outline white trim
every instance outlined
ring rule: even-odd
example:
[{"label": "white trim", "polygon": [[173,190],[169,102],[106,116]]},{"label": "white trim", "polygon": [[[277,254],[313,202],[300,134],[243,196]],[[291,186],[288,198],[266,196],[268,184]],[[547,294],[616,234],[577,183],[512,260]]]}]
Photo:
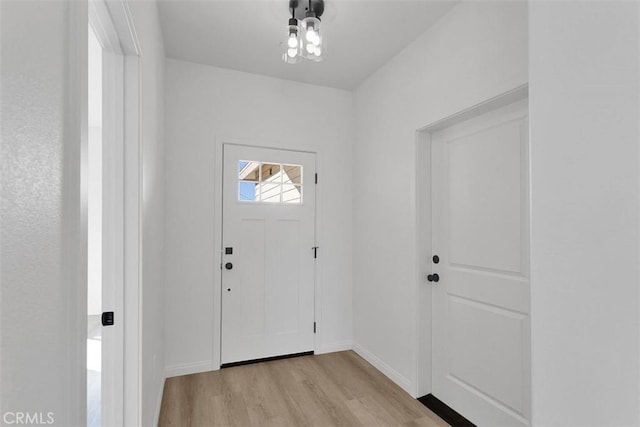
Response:
[{"label": "white trim", "polygon": [[338,352],[342,351],[353,350],[353,344],[351,340],[347,341],[340,341],[326,344],[322,345],[316,348],[315,354],[321,354]]},{"label": "white trim", "polygon": [[[2,358],[2,351],[0,351],[0,378],[2,378],[2,365],[3,367]],[[2,8],[0,4],[0,34],[1,36]],[[2,403],[3,399],[0,399],[0,414],[4,414]],[[0,135],[4,135],[2,131],[2,119],[0,116]],[[0,277],[2,277],[2,259],[0,256]],[[0,80],[0,101],[2,98],[2,85]],[[2,349],[2,337],[3,333],[0,333],[0,349]],[[2,307],[2,292],[0,289],[0,307]],[[0,331],[3,331],[2,326],[2,316],[0,316]],[[2,381],[0,381],[0,396],[3,396],[2,391]],[[0,70],[2,70],[2,56],[0,53]],[[0,248],[2,248],[2,233],[0,233]],[[2,223],[2,219],[0,215],[0,230],[3,230]],[[0,194],[2,194],[2,182],[0,182]],[[74,322],[69,322],[72,327]],[[73,379],[71,379],[71,383],[73,383]],[[68,329],[72,331],[75,329]]]},{"label": "white trim", "polygon": [[527,98],[529,89],[528,82],[512,89],[481,102],[451,115],[435,121],[418,129],[417,132],[427,132],[432,133],[478,116],[485,113]]},{"label": "white trim", "polygon": [[125,256],[124,273],[125,289],[124,298],[125,302],[124,309],[125,328],[124,339],[124,426],[141,426],[141,354],[140,350],[141,328],[141,287],[141,270],[140,266],[141,254],[141,186],[140,123],[140,73],[139,58],[128,55],[125,59],[125,116],[134,120],[125,120],[125,145],[124,149],[125,165],[125,205],[124,209],[125,235]]},{"label": "white trim", "polygon": [[[0,351],[0,378],[3,378],[2,373],[2,351]],[[0,34],[1,36],[2,8],[0,4]],[[0,414],[4,414],[2,403],[3,399],[0,398]],[[0,116],[0,135],[5,135],[2,131],[2,125],[3,121]],[[0,277],[2,277],[2,259],[0,256]],[[2,85],[0,80],[0,101],[2,98]],[[3,333],[0,333],[0,349],[2,349],[2,337]],[[2,307],[2,292],[0,289],[0,307]],[[0,316],[0,331],[3,331],[2,326],[2,316]],[[2,391],[2,381],[0,381],[0,396],[3,396]],[[2,56],[0,53],[0,70],[2,70]],[[0,216],[0,230],[3,230],[2,223],[2,219]],[[2,248],[2,237],[0,232],[0,248]],[[0,180],[0,194],[2,194],[2,183]],[[70,322],[72,327],[74,322]],[[74,329],[69,329],[72,331]]]},{"label": "white trim", "polygon": [[165,369],[165,378],[170,378],[180,376],[212,371],[218,369],[214,369],[214,361],[210,359],[196,362],[167,366]]},{"label": "white trim", "polygon": [[142,281],[141,262],[142,221],[141,196],[142,171],[141,162],[141,128],[140,123],[141,111],[140,57],[142,53],[132,16],[127,0],[109,0],[105,2],[114,27],[117,33],[124,60],[124,197],[124,330],[124,388],[123,392],[124,408],[124,426],[141,426],[141,382],[142,364],[140,347],[141,343],[141,286]]},{"label": "white trim", "polygon": [[404,390],[413,397],[416,397],[413,390],[413,385],[411,380],[401,374],[376,356],[374,354],[357,343],[353,343],[353,351],[355,352],[381,372]]},{"label": "white trim", "polygon": [[[528,154],[529,162],[528,166],[529,168],[529,206],[531,206],[533,192],[531,187],[532,183],[531,174],[532,169],[531,164],[531,148],[532,144],[531,131],[531,126],[529,126],[528,144],[529,148]],[[636,405],[637,419],[640,419],[640,370],[637,375],[638,392],[639,391],[636,397]],[[531,375],[531,394],[532,398],[531,405],[531,425],[533,425],[534,416],[533,405],[533,368],[532,366]],[[637,65],[640,69],[640,33],[638,36],[638,56],[639,60]],[[640,187],[640,168],[637,168],[638,172],[636,174],[636,182]],[[639,329],[638,334],[637,346],[638,354],[640,354],[640,331]],[[640,6],[636,10],[636,20],[640,23]],[[638,150],[636,161],[638,166],[640,166],[640,150]],[[530,226],[529,235],[530,249],[531,251],[532,231]],[[640,269],[640,251],[638,251],[637,268]],[[636,323],[640,325],[640,312],[636,314]],[[638,301],[638,305],[640,308],[640,291],[637,295]],[[637,205],[637,212],[640,212],[640,198]],[[640,110],[636,122],[640,124]],[[530,2],[529,7],[529,16],[531,16],[531,9],[532,7]],[[640,238],[638,238],[638,247],[640,250]],[[533,343],[531,343],[531,350],[533,347]],[[530,308],[534,307],[531,303]],[[528,111],[532,111],[530,107]],[[531,216],[531,210],[529,212]],[[531,358],[533,364],[533,358]]]},{"label": "white trim", "polygon": [[119,36],[115,27],[104,0],[91,0],[88,2],[89,6],[89,22],[102,46],[106,49],[116,54],[122,55],[121,46],[119,40]]},{"label": "white trim", "polygon": [[[419,397],[430,393],[432,389],[431,367],[432,359],[431,337],[432,333],[432,318],[431,314],[432,298],[432,287],[425,280],[426,274],[430,273],[430,260],[432,256],[431,232],[431,134],[427,131],[417,131],[416,136],[415,176],[416,242],[416,285],[414,302],[416,313],[416,339],[415,364],[416,370],[415,395]],[[420,308],[428,306],[428,310]]]},{"label": "white trim", "polygon": [[102,296],[102,311],[112,311],[116,314],[114,326],[103,329],[101,399],[102,422],[106,425],[122,425],[124,414],[124,150],[124,61],[118,35],[104,0],[91,0],[89,4],[89,23],[103,49],[102,62],[103,121],[102,134],[102,195],[103,199],[102,228],[102,257],[103,261]]},{"label": "white trim", "polygon": [[125,55],[129,55],[137,57],[141,57],[142,53],[139,40],[134,26],[131,12],[127,0],[107,0],[106,4],[112,19],[113,24],[119,36],[120,45]]},{"label": "white trim", "polygon": [[157,399],[156,397],[156,407],[154,419],[154,426],[158,426],[159,425],[160,415],[162,403],[163,393],[166,381],[166,376],[163,376],[161,387],[159,387]]},{"label": "white trim", "polygon": [[222,216],[223,174],[223,146],[225,139],[215,139],[214,158],[212,162],[215,171],[214,176],[214,233],[213,237],[214,269],[218,273],[214,273],[213,294],[213,336],[211,352],[212,356],[212,367],[214,371],[220,369],[221,361],[221,318],[222,314],[221,305],[221,293],[222,273],[221,269],[216,269],[216,266],[222,266],[222,254],[220,249],[222,248]]}]

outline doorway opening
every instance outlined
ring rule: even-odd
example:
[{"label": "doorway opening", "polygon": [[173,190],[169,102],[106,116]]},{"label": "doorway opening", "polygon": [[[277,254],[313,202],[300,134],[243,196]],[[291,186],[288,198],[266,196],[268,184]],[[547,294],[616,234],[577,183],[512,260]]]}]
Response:
[{"label": "doorway opening", "polygon": [[140,159],[140,48],[130,12],[125,3],[96,0],[87,3],[88,14],[78,14],[86,49],[83,58],[86,74],[84,93],[83,113],[87,132],[82,147],[82,198],[86,203],[82,218],[87,228],[87,287],[86,306],[78,309],[86,316],[86,362],[82,368],[86,376],[86,424],[90,426],[139,425],[140,394],[139,325],[140,304],[139,291],[140,267],[140,208],[141,204]]}]

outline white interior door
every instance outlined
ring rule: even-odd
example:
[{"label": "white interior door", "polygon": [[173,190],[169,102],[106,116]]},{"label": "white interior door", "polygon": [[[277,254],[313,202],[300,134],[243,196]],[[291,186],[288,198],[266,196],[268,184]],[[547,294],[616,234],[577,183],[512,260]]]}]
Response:
[{"label": "white interior door", "polygon": [[433,395],[476,424],[482,426],[526,426],[530,417],[529,301],[527,113],[526,102],[522,101],[453,126],[434,134],[432,138],[432,251],[441,259],[432,265],[432,272],[439,276],[439,282],[432,281],[433,289]]},{"label": "white interior door", "polygon": [[309,153],[224,144],[223,212],[221,364],[313,351],[314,347],[314,282],[315,230],[315,154]]}]

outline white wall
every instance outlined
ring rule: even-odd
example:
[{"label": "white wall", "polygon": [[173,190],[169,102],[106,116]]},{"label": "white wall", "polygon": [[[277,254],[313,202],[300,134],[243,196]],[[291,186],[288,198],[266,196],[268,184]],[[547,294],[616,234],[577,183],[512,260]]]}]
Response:
[{"label": "white wall", "polygon": [[[21,411],[42,415],[43,421],[49,421],[48,412],[59,427],[84,424],[85,370],[86,316],[77,309],[86,306],[86,233],[81,227],[80,172],[80,114],[83,97],[79,90],[86,81],[80,70],[86,65],[86,39],[87,22],[76,18],[87,11],[82,4],[69,1],[1,1],[1,50],[0,100],[2,125],[1,139],[1,175],[2,187],[0,213],[2,244],[1,248],[0,413]],[[14,421],[13,415],[8,414],[7,422]]]},{"label": "white wall", "polygon": [[164,229],[165,213],[164,190],[165,180],[164,115],[164,50],[157,9],[156,1],[131,1],[130,8],[142,52],[140,68],[141,93],[141,141],[142,191],[141,294],[141,341],[140,345],[141,369],[141,406],[140,410],[141,424],[147,426],[156,425],[161,400],[164,378],[165,317],[164,312]]},{"label": "white wall", "polygon": [[639,220],[638,155],[639,83],[638,2],[532,2],[530,13],[530,98],[532,210],[532,321],[533,425],[548,426],[585,425],[640,426],[638,298],[638,224]]},{"label": "white wall", "polygon": [[[525,3],[475,2],[458,5],[434,26],[358,87],[355,93],[355,118],[356,134],[353,159],[354,212],[354,348],[409,392],[415,394],[417,353],[416,332],[416,274],[419,262],[416,258],[416,211],[415,186],[416,130],[527,82],[527,8]],[[392,170],[394,174],[380,173],[381,168]]]},{"label": "white wall", "polygon": [[[86,306],[86,232],[80,219],[87,200],[81,200],[80,180],[81,148],[80,125],[86,101],[87,8],[81,1],[1,1],[2,82],[2,202],[0,211],[2,224],[1,271],[1,411],[24,411],[42,413],[46,422],[51,411],[57,426],[84,425],[86,318],[78,309]],[[144,426],[154,424],[164,377],[164,355],[163,308],[164,160],[162,140],[164,51],[154,2],[130,2],[131,10],[144,55],[141,61],[142,147],[143,188],[142,295],[141,392],[142,404],[141,421]]]},{"label": "white wall", "polygon": [[321,301],[322,309],[318,316],[319,352],[351,348],[351,238],[352,98],[349,92],[309,85],[173,60],[166,60],[166,158],[167,176],[166,199],[166,362],[168,375],[173,375],[212,369],[219,361],[218,313],[214,313],[214,290],[219,291],[220,270],[215,258],[214,233],[214,187],[220,173],[214,167],[215,143],[226,137],[235,138],[251,144],[318,151],[320,180],[318,213],[321,223],[321,233],[318,237],[321,271],[317,281],[322,290]]}]

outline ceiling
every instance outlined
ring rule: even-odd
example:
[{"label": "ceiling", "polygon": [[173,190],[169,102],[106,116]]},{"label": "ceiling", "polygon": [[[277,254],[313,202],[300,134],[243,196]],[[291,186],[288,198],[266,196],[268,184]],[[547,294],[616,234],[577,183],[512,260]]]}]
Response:
[{"label": "ceiling", "polygon": [[397,0],[327,0],[322,20],[326,57],[320,64],[307,61],[293,65],[282,63],[280,55],[280,43],[286,39],[289,13],[287,0],[159,0],[160,17],[167,57],[177,59],[313,84],[351,90],[430,27],[456,4],[456,0],[415,0],[411,1]]}]

